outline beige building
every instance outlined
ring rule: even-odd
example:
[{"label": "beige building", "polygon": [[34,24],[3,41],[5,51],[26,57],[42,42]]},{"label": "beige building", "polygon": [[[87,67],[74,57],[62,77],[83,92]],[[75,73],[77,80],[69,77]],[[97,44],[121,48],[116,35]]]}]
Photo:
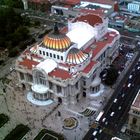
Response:
[{"label": "beige building", "polygon": [[140,89],[136,96],[131,106],[129,113],[128,127],[128,131],[130,135],[135,136],[136,135],[140,135]]}]

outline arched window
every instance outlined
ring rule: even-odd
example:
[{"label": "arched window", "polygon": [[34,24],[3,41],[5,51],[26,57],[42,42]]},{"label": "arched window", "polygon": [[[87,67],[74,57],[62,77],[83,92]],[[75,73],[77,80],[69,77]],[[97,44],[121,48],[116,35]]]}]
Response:
[{"label": "arched window", "polygon": [[37,72],[36,75],[37,80],[37,84],[47,85],[46,84],[46,80],[44,74],[41,72]]},{"label": "arched window", "polygon": [[137,119],[135,118],[133,118],[132,123],[135,124],[137,123]]}]

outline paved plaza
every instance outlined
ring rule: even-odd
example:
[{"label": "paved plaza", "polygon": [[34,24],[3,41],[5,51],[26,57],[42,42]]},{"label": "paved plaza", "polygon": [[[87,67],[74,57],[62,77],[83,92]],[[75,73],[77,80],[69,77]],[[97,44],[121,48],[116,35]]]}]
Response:
[{"label": "paved plaza", "polygon": [[[26,136],[28,140],[33,140],[36,135],[40,132],[40,130],[44,128],[55,131],[64,135],[68,140],[71,139],[81,140],[82,138],[88,130],[89,126],[89,122],[92,123],[95,119],[98,113],[105,105],[112,94],[117,84],[112,88],[106,87],[104,87],[104,90],[101,96],[93,97],[93,99],[83,98],[76,104],[74,105],[69,105],[63,106],[54,102],[52,104],[45,106],[38,106],[31,103],[27,100],[27,95],[28,91],[26,91],[19,87],[19,86],[16,73],[13,71],[8,75],[6,79],[0,81],[0,113],[3,113],[9,116],[10,120],[9,122],[5,124],[1,129],[0,127],[0,139],[2,139],[17,125],[21,123],[29,126],[31,130],[31,131],[28,132]],[[70,116],[75,117],[78,121],[78,125],[75,129],[69,130],[64,129],[63,126],[63,122],[65,118],[69,118]],[[81,116],[78,112],[80,112],[84,111],[87,107],[92,107],[96,112],[93,116],[92,120],[89,121],[86,117]],[[126,71],[123,71],[121,76],[118,78],[117,82],[118,84],[123,77],[127,70],[124,70]],[[128,67],[132,65],[131,64],[130,62]],[[61,116],[59,113],[57,112],[61,112]]]},{"label": "paved plaza", "polygon": [[[10,117],[10,121],[1,128],[0,129],[0,138],[3,139],[16,125],[21,123],[29,126],[31,130],[32,131],[28,132],[26,136],[28,140],[33,140],[35,136],[39,133],[41,129],[45,128],[56,131],[57,132],[66,135],[69,139],[73,138],[71,136],[72,131],[74,133],[73,137],[78,140],[80,140],[88,130],[89,126],[89,124],[84,117],[80,117],[79,112],[83,111],[86,107],[88,107],[92,106],[93,109],[95,105],[95,109],[96,111],[99,106],[101,110],[102,109],[102,105],[105,103],[100,101],[103,100],[105,101],[105,96],[108,92],[104,93],[104,96],[98,97],[92,101],[89,102],[88,98],[86,99],[82,99],[75,105],[71,105],[63,106],[53,102],[53,103],[47,106],[37,106],[31,103],[27,100],[27,95],[28,91],[24,91],[23,89],[19,87],[17,77],[15,72],[14,71],[8,75],[7,78],[4,83],[1,80],[0,83],[1,88],[0,95],[0,106],[1,104],[0,113],[6,114]],[[67,130],[63,129],[63,120],[66,118],[70,117],[72,115],[78,119],[78,127],[72,130]],[[61,116],[58,116],[58,111],[61,112]]]}]

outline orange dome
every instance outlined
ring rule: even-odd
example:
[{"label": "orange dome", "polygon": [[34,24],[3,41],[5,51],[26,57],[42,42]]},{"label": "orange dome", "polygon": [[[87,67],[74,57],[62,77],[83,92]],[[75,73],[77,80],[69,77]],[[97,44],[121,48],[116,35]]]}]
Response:
[{"label": "orange dome", "polygon": [[80,50],[76,48],[72,48],[69,52],[67,56],[66,62],[73,64],[79,64],[83,62],[88,58],[88,54],[84,53]]},{"label": "orange dome", "polygon": [[44,42],[45,47],[49,48],[50,49],[61,51],[65,51],[66,50],[70,47],[71,43],[70,39],[66,36],[67,35],[57,33],[53,33],[53,34],[46,35],[43,42]]}]

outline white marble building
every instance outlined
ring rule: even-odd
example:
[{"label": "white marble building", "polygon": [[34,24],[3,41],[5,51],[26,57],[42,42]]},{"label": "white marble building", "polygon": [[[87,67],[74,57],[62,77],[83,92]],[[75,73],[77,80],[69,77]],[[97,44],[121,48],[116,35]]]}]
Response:
[{"label": "white marble building", "polygon": [[66,35],[58,31],[57,26],[51,34],[45,36],[42,41],[35,44],[29,48],[17,59],[16,64],[16,68],[19,78],[19,82],[32,92],[32,96],[37,100],[44,102],[50,99],[54,100],[55,102],[59,102],[63,104],[74,104],[78,102],[81,98],[85,98],[94,95],[98,92],[103,88],[101,81],[99,77],[100,72],[108,65],[110,65],[113,60],[118,53],[119,41],[120,34],[116,30],[108,28],[108,19],[100,17],[96,15],[90,14],[86,14],[78,17],[73,20],[68,22],[68,26]]},{"label": "white marble building", "polygon": [[[87,122],[86,127],[90,124],[94,117],[93,113],[97,112],[101,105],[95,103],[95,102],[103,99],[104,95],[104,88],[99,77],[100,72],[107,66],[110,65],[115,58],[118,54],[119,43],[120,35],[117,31],[108,27],[108,20],[107,18],[92,14],[82,14],[74,19],[68,21],[68,27],[58,30],[57,26],[54,27],[54,31],[50,33],[43,38],[41,42],[38,42],[27,48],[19,57],[16,62],[16,71],[19,79],[19,83],[23,88],[27,90],[27,95],[28,100],[34,104],[44,106],[55,103],[62,106],[60,111],[63,119],[67,116],[73,116],[77,118],[82,118],[79,121]],[[84,116],[90,116],[84,118]],[[78,112],[82,112],[81,114]]]}]

